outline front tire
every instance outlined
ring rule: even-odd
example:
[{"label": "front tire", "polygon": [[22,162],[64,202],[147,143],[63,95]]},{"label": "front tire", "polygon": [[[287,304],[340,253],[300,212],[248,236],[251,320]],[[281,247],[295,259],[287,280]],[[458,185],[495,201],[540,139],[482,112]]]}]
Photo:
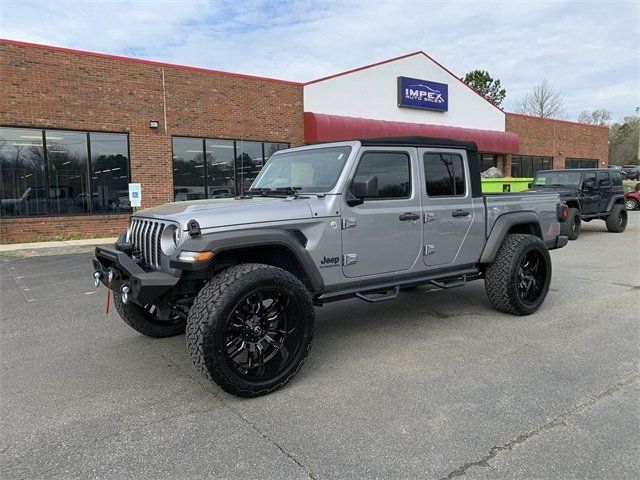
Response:
[{"label": "front tire", "polygon": [[307,358],[311,344],[314,325],[314,309],[310,293],[297,277],[285,270],[264,264],[241,264],[222,271],[200,291],[189,313],[186,338],[189,356],[198,370],[228,393],[243,397],[253,397],[270,393],[284,385],[295,376]]},{"label": "front tire", "polygon": [[580,211],[575,208],[569,208],[567,217],[568,217],[566,221],[560,224],[561,235],[567,236],[569,240],[575,240],[579,237],[581,230],[581,224]]},{"label": "front tire", "polygon": [[133,302],[123,303],[121,293],[113,291],[113,303],[118,313],[125,323],[138,332],[146,336],[156,338],[164,338],[179,335],[184,333],[186,325],[186,312],[179,314],[172,315],[168,320],[160,320],[157,316],[157,310],[154,305],[149,305],[143,308]]},{"label": "front tire", "polygon": [[485,288],[491,304],[496,310],[517,315],[528,315],[537,311],[544,301],[548,292],[552,272],[550,255],[541,239],[535,236],[526,234],[507,234],[497,254],[495,261],[485,271]]},{"label": "front tire", "polygon": [[612,209],[610,215],[605,219],[608,232],[617,233],[622,233],[626,228],[627,223],[628,219],[627,212],[624,206],[620,204],[615,204]]}]

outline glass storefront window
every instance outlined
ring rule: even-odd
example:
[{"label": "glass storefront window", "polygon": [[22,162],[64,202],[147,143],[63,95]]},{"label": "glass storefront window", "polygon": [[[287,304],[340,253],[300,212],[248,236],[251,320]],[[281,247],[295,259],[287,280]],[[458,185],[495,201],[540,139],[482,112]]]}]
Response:
[{"label": "glass storefront window", "polygon": [[225,198],[234,197],[236,193],[234,160],[235,156],[234,151],[234,142],[231,140],[225,140],[207,139],[205,143],[207,162],[207,184],[208,198]]},{"label": "glass storefront window", "polygon": [[91,154],[93,213],[131,212],[131,207],[128,193],[129,173],[129,167],[127,134],[90,133],[90,150]]},{"label": "glass storefront window", "polygon": [[173,137],[173,161],[174,197],[175,201],[196,200],[206,198],[205,189],[205,183],[203,139],[199,138]]},{"label": "glass storefront window", "polygon": [[46,130],[45,135],[49,177],[49,184],[48,188],[50,213],[54,215],[59,214],[78,214],[90,212],[90,202],[94,202],[96,198],[89,194],[88,181],[88,158],[87,133],[63,131]]},{"label": "glass storefront window", "polygon": [[44,215],[48,214],[48,193],[45,181],[45,168],[42,130],[15,128],[0,128],[0,216],[23,216]]},{"label": "glass storefront window", "polygon": [[565,163],[565,168],[571,169],[580,168],[598,168],[598,161],[595,159],[573,158],[566,158]]},{"label": "glass storefront window", "polygon": [[240,193],[243,193],[248,190],[265,163],[263,156],[262,143],[250,141],[236,141],[237,168],[238,170],[237,176]]},{"label": "glass storefront window", "polygon": [[548,170],[553,168],[553,159],[550,157],[522,156],[512,156],[511,177],[532,178],[540,170]]}]

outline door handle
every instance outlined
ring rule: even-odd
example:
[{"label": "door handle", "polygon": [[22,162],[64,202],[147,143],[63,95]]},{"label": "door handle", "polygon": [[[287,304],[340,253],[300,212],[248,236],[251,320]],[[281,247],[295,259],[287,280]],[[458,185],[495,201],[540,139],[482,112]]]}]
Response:
[{"label": "door handle", "polygon": [[470,212],[465,210],[458,209],[458,210],[453,211],[452,214],[453,217],[465,217],[470,215]]},{"label": "door handle", "polygon": [[414,221],[420,219],[420,215],[415,213],[408,212],[403,214],[402,213],[399,217],[399,221]]}]

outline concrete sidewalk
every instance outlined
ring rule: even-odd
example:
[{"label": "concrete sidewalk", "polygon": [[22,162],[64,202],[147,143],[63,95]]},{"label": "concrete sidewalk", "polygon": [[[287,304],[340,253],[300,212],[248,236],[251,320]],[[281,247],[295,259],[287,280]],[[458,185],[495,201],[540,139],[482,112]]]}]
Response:
[{"label": "concrete sidewalk", "polygon": [[78,253],[89,250],[94,247],[100,245],[110,245],[115,243],[117,237],[100,238],[75,240],[42,242],[7,244],[0,244],[0,255],[33,256],[58,254],[73,253]]}]

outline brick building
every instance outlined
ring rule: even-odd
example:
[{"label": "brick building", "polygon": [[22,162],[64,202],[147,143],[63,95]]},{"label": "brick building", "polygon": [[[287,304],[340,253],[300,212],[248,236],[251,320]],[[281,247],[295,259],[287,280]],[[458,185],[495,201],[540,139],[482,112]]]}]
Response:
[{"label": "brick building", "polygon": [[[425,134],[476,140],[483,153],[483,166],[496,165],[508,174],[531,175],[536,168],[607,164],[607,128],[508,114],[488,103],[424,53],[419,52],[305,84],[31,44],[0,40],[0,75],[2,82],[0,108],[0,243],[114,235],[125,228],[131,209],[128,196],[128,182],[142,184],[142,208],[170,201],[231,197],[245,190],[274,151],[310,141],[329,140],[339,136],[372,136],[392,132]],[[395,84],[401,75],[434,80],[448,88],[448,110],[402,108]],[[380,91],[361,92],[364,87]]]}]

